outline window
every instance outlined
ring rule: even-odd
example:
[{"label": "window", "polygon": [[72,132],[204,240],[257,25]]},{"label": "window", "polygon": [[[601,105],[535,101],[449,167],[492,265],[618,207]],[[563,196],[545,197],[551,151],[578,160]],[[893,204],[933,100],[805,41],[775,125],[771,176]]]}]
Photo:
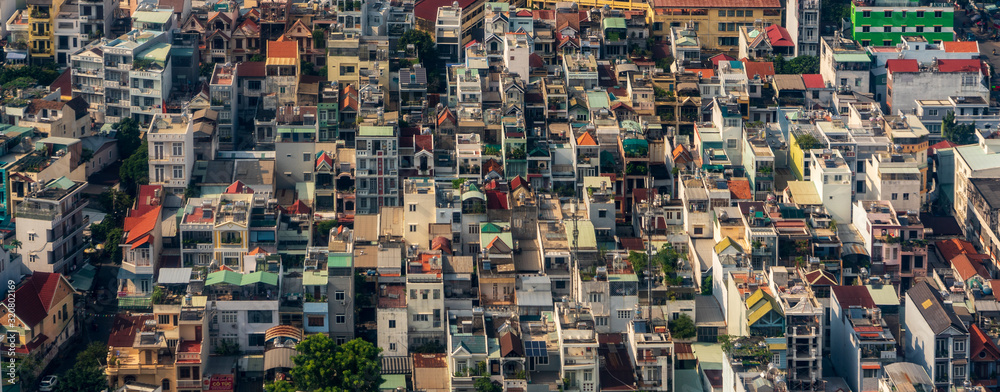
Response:
[{"label": "window", "polygon": [[953,369],[953,377],[956,379],[961,379],[965,377],[966,369],[967,368],[963,365],[955,365]]},{"label": "window", "polygon": [[390,329],[392,329],[396,328],[396,320],[389,320],[389,321],[388,325]]},{"label": "window", "polygon": [[415,224],[410,224],[409,227],[409,232],[416,232],[417,230],[417,225]]},{"label": "window", "polygon": [[221,323],[236,323],[237,321],[237,316],[235,311],[226,311],[221,313],[221,318],[220,316]]},{"label": "window", "polygon": [[892,26],[886,25],[887,26],[883,26],[884,32],[892,32]]},{"label": "window", "polygon": [[744,15],[744,11],[742,10],[736,10],[736,17],[743,17]]},{"label": "window", "polygon": [[585,370],[583,373],[583,381],[585,382],[589,382],[593,381],[593,374],[592,370]]},{"label": "window", "polygon": [[938,114],[938,110],[936,109],[928,109],[927,111],[927,115],[930,116],[937,116]]},{"label": "window", "polygon": [[754,16],[754,11],[752,10],[746,10],[745,12],[745,16],[749,18]]},{"label": "window", "polygon": [[934,32],[942,32],[942,26],[934,26]]},{"label": "window", "polygon": [[159,315],[158,318],[158,324],[169,324],[169,315]]},{"label": "window", "polygon": [[[536,365],[547,365],[549,364],[549,360],[548,356],[541,356],[539,357],[533,357]],[[607,320],[605,316],[605,318],[604,317],[606,323]]]},{"label": "window", "polygon": [[344,301],[346,297],[345,291],[336,291],[335,294],[335,300],[342,301]]},{"label": "window", "polygon": [[703,234],[704,227],[702,226],[696,226],[694,229],[694,233],[695,235],[699,235]]},{"label": "window", "polygon": [[416,209],[416,204],[409,204],[409,211],[411,212],[415,212],[417,208]]},{"label": "window", "polygon": [[919,33],[924,31],[924,26],[916,26],[916,32],[918,32]]},{"label": "window", "polygon": [[834,177],[834,181],[837,182],[841,182],[843,178],[843,176],[841,175],[835,175]]},{"label": "window", "polygon": [[440,290],[438,289],[434,289],[433,292],[433,299],[440,299]]},{"label": "window", "polygon": [[173,166],[173,178],[176,179],[183,179],[184,177],[184,167],[182,166]]},{"label": "window", "polygon": [[718,12],[718,16],[721,17],[725,17],[726,15],[726,11],[724,10],[719,10]]},{"label": "window", "polygon": [[601,218],[606,218],[607,216],[607,210],[603,210],[603,209],[598,211],[598,217]]},{"label": "window", "polygon": [[870,10],[867,10],[863,11],[863,17],[866,18],[870,18],[871,16],[871,12]]},{"label": "window", "polygon": [[310,162],[311,160],[311,154],[309,153],[303,153],[303,162]]},{"label": "window", "polygon": [[252,333],[248,335],[248,345],[252,347],[259,347],[264,346],[265,342],[265,335],[261,333]]},{"label": "window", "polygon": [[595,324],[598,326],[607,326],[608,324],[608,317],[604,316],[597,316],[599,317],[595,317]]},{"label": "window", "polygon": [[389,351],[395,351],[396,349],[396,343],[389,343]]},{"label": "window", "polygon": [[307,326],[312,327],[322,327],[325,325],[324,318],[323,316],[308,316],[307,321]]},{"label": "window", "polygon": [[907,15],[907,10],[902,10],[901,13],[901,15],[904,19]]},{"label": "window", "polygon": [[904,193],[902,194],[903,200],[909,200],[909,193]]},{"label": "window", "polygon": [[772,363],[781,363],[780,358],[780,354],[773,354],[773,358]]},{"label": "window", "polygon": [[897,193],[892,193],[891,195],[891,199],[893,200],[897,200]]},{"label": "window", "polygon": [[416,322],[426,322],[430,319],[429,318],[427,314],[414,314],[413,317],[413,321]]},{"label": "window", "polygon": [[347,341],[345,337],[337,337],[336,341],[338,345],[342,345],[346,343]]},{"label": "window", "polygon": [[954,352],[958,353],[959,352],[965,352],[965,342],[960,340],[954,342]]},{"label": "window", "polygon": [[176,143],[172,143],[172,154],[175,156],[183,156],[183,145],[182,143],[178,143],[174,142]]},{"label": "window", "polygon": [[917,10],[919,11],[916,11],[916,16],[919,18],[923,18],[925,12],[921,10]]},{"label": "window", "polygon": [[[736,139],[728,139],[727,142],[727,148],[731,149],[735,149],[737,146],[738,140]],[[736,125],[731,125],[734,126],[738,126]]]},{"label": "window", "polygon": [[411,289],[410,292],[410,299],[416,299],[416,291],[415,289]]},{"label": "window", "polygon": [[934,17],[937,18],[941,18],[943,15],[943,11],[939,10],[938,11],[934,11]]},{"label": "window", "polygon": [[346,315],[344,314],[338,314],[335,316],[335,320],[337,324],[342,324],[346,323]]},{"label": "window", "polygon": [[28,240],[31,241],[35,241],[37,238],[37,234],[35,233],[29,233],[28,236]]},{"label": "window", "polygon": [[590,293],[590,302],[602,302],[602,297],[603,297],[602,293],[597,292],[594,292]]},{"label": "window", "polygon": [[255,311],[248,311],[247,314],[248,322],[256,324],[273,323],[273,313],[268,310],[259,310]]},{"label": "window", "polygon": [[886,10],[885,12],[884,10],[884,15],[887,19],[888,18],[892,17],[892,13],[894,13],[890,10]]},{"label": "window", "polygon": [[630,310],[617,310],[617,315],[619,319],[628,319],[632,317],[632,311]]},{"label": "window", "polygon": [[477,224],[470,224],[468,230],[469,234],[478,234],[479,232],[479,228]]}]

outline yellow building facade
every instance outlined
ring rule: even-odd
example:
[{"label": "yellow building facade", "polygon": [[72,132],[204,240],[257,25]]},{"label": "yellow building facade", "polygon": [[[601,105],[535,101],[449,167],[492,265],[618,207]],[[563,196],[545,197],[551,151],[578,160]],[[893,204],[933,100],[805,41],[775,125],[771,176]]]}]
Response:
[{"label": "yellow building facade", "polygon": [[691,22],[699,38],[703,49],[725,51],[737,51],[739,43],[739,27],[744,26],[753,26],[758,19],[766,25],[775,24],[781,25],[783,10],[780,0],[730,0],[718,1],[670,0],[653,0],[645,4],[648,8],[648,14],[652,16],[652,35],[657,42],[668,42],[671,27],[682,27]]},{"label": "yellow building facade", "polygon": [[33,63],[42,62],[50,62],[54,60],[55,46],[55,41],[54,22],[56,15],[64,0],[27,0],[27,11],[29,16],[28,23],[29,28],[28,45],[30,56]]}]

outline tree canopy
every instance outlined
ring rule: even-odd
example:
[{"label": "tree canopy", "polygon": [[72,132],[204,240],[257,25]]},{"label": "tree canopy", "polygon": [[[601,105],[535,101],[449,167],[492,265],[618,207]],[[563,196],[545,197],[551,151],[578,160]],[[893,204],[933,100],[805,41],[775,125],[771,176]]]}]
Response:
[{"label": "tree canopy", "polygon": [[695,324],[691,317],[685,313],[681,313],[677,318],[669,322],[668,327],[673,337],[680,339],[688,339],[694,337],[696,334],[696,329]]},{"label": "tree canopy", "polygon": [[115,126],[116,131],[116,138],[118,142],[119,155],[123,157],[129,157],[136,152],[142,143],[140,125],[137,121],[129,117],[127,117],[118,122]]},{"label": "tree canopy", "polygon": [[974,122],[970,124],[958,124],[953,111],[949,111],[942,121],[942,136],[944,139],[960,145],[976,143],[975,131],[976,127]]},{"label": "tree canopy", "polygon": [[809,134],[802,135],[796,135],[796,143],[800,149],[804,150],[808,150],[819,147],[819,140],[815,137]]},{"label": "tree canopy", "polygon": [[139,185],[144,185],[149,183],[148,152],[148,145],[144,142],[135,153],[125,159],[121,167],[120,172],[121,187],[126,193],[133,194],[137,193]]},{"label": "tree canopy", "polygon": [[815,56],[800,55],[789,60],[780,55],[771,59],[776,74],[815,74],[819,73],[819,58]]},{"label": "tree canopy", "polygon": [[107,389],[107,379],[103,371],[103,365],[107,358],[108,347],[100,342],[93,342],[77,355],[76,361],[71,369],[64,375],[55,388],[56,392],[100,392]]},{"label": "tree canopy", "polygon": [[265,389],[270,392],[281,392],[299,390],[322,392],[370,391],[377,390],[384,380],[381,375],[380,349],[368,342],[358,338],[338,346],[333,339],[325,335],[317,334],[303,339],[296,347],[299,353],[292,358],[295,367],[291,370],[292,382],[280,381],[266,385]]}]

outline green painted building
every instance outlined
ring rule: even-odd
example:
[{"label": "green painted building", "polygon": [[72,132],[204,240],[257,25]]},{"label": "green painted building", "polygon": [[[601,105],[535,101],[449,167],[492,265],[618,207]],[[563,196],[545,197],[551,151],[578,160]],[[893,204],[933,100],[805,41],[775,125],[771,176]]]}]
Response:
[{"label": "green painted building", "polygon": [[901,36],[922,36],[930,43],[935,43],[954,40],[954,7],[946,3],[932,3],[924,1],[892,0],[871,0],[863,1],[855,0],[851,5],[852,38],[865,46],[891,46],[901,42]]}]

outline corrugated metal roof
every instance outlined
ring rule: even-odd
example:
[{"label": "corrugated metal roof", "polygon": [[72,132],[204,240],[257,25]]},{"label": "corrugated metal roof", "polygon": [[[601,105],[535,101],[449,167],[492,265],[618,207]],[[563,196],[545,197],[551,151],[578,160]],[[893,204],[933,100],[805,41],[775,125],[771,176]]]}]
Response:
[{"label": "corrugated metal roof", "polygon": [[192,268],[162,268],[159,272],[159,276],[157,282],[159,284],[186,284],[190,282],[191,278]]}]

